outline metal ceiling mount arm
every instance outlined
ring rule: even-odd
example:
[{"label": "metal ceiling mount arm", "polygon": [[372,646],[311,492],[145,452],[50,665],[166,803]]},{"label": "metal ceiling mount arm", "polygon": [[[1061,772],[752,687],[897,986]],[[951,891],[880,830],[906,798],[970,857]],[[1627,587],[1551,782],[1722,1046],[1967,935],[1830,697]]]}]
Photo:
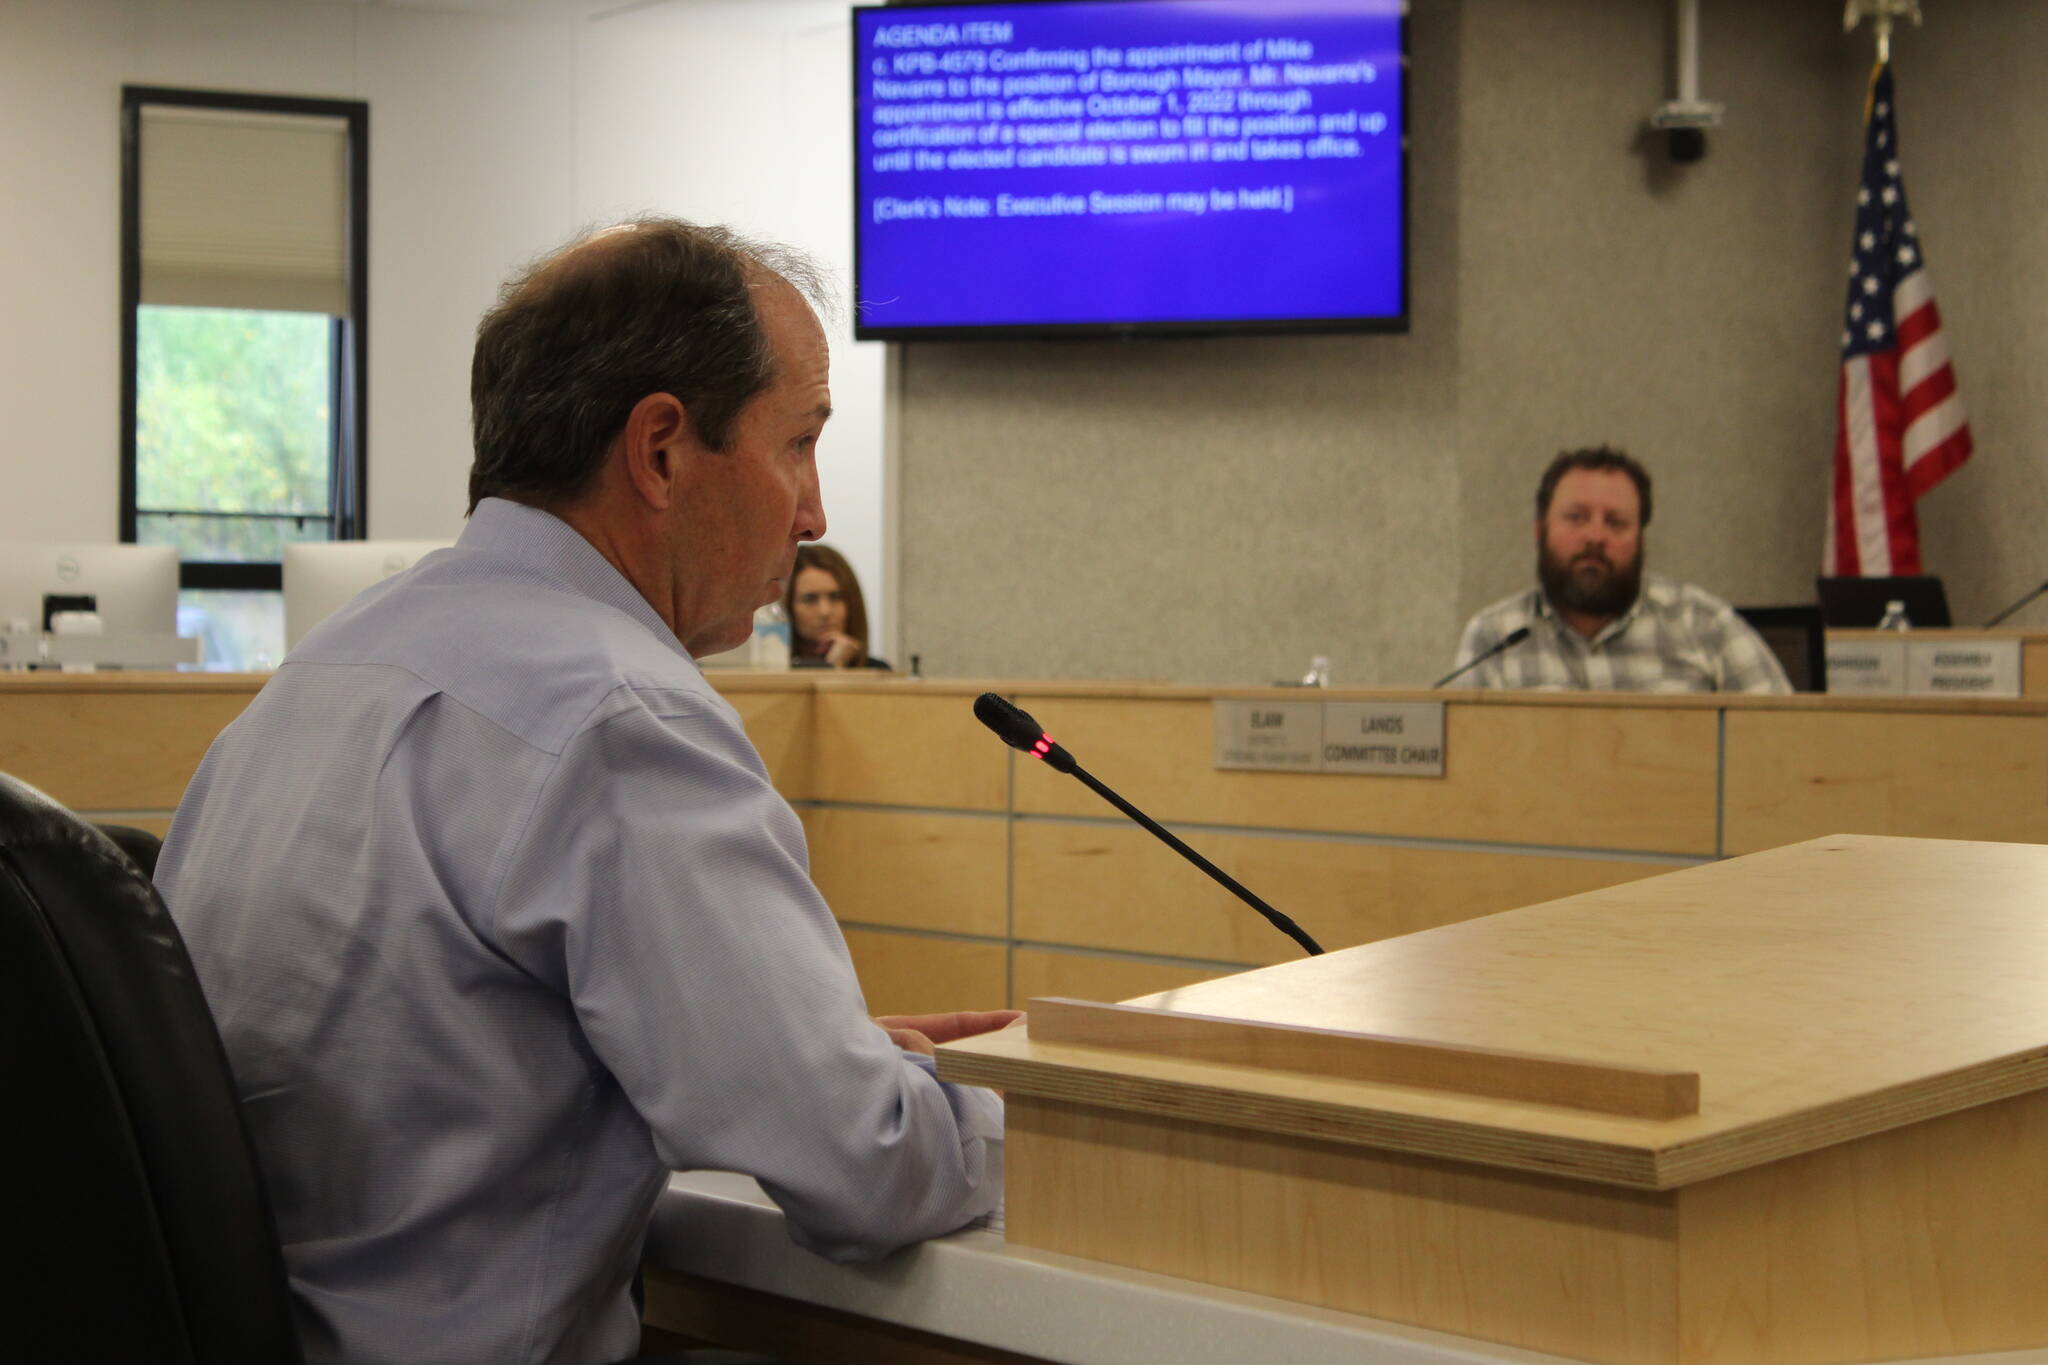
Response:
[{"label": "metal ceiling mount arm", "polygon": [[1705,153],[1705,132],[1720,124],[1723,108],[1719,102],[1703,100],[1699,94],[1699,0],[1674,0],[1675,53],[1674,66],[1675,97],[1654,110],[1650,122],[1652,127],[1667,134],[1672,160],[1684,163],[1698,161]]}]

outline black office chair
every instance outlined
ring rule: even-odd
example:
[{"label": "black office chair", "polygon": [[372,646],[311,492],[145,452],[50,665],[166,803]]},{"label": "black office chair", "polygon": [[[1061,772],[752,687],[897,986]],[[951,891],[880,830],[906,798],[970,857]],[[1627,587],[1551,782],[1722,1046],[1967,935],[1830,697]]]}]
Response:
[{"label": "black office chair", "polygon": [[[205,1365],[302,1362],[275,1225],[242,1120],[225,1054],[181,939],[146,875],[111,839],[33,788],[0,774],[0,1093],[6,1096],[15,1190],[7,1231],[20,1268],[10,1276],[7,1340],[23,1360],[97,1358]],[[132,830],[124,840],[153,865],[154,837]]]},{"label": "black office chair", "polygon": [[1778,660],[1795,692],[1826,692],[1825,628],[1821,608],[1813,605],[1776,607],[1736,607],[1737,614],[1753,628]]},{"label": "black office chair", "polygon": [[154,833],[134,827],[114,824],[100,824],[95,827],[110,839],[147,879],[153,880],[156,865],[161,849],[161,841]]}]

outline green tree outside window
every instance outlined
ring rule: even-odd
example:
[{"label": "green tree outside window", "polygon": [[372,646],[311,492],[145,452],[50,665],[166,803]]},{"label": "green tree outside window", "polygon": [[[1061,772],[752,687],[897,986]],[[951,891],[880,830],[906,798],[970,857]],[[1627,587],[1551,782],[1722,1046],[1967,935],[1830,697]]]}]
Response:
[{"label": "green tree outside window", "polygon": [[[321,314],[143,305],[137,315],[136,497],[138,541],[176,544],[185,560],[276,562],[286,541],[332,539],[332,318]],[[192,512],[290,515],[292,519],[178,515]]]}]

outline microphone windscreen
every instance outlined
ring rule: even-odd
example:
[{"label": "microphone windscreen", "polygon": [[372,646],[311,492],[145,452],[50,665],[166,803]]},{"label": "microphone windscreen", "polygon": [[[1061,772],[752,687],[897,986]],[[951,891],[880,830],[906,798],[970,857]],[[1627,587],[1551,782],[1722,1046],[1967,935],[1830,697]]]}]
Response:
[{"label": "microphone windscreen", "polygon": [[1519,643],[1531,635],[1531,626],[1524,625],[1515,629],[1502,639],[1498,648],[1503,650]]},{"label": "microphone windscreen", "polygon": [[1044,732],[1035,720],[1008,700],[993,693],[985,692],[976,699],[973,710],[979,720],[1012,747],[1024,750],[1031,750]]}]

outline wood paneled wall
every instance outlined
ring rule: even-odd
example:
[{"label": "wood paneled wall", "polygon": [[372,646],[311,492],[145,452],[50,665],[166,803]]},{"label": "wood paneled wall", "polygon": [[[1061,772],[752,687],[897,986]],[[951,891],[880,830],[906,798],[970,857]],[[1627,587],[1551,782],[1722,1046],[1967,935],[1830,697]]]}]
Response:
[{"label": "wood paneled wall", "polygon": [[[1838,832],[2048,842],[2048,704],[2033,702],[1446,693],[1447,775],[1436,779],[1219,771],[1210,766],[1213,697],[1304,694],[1145,686],[966,683],[714,673],[808,831],[814,879],[840,918],[875,1013],[982,1008],[1048,995],[1120,1000],[1291,958],[1298,950],[1220,888],[1074,782],[1006,749],[972,718],[971,699],[987,687],[1013,695],[1089,767],[1334,949],[1634,880],[1693,863]],[[0,766],[92,817],[166,830],[179,795],[215,734],[255,695],[260,676],[0,674]]]},{"label": "wood paneled wall", "polygon": [[820,679],[812,704],[814,771],[799,803],[811,835],[814,877],[845,924],[874,1009],[894,1012],[989,1006],[995,980],[1012,1005],[1046,994],[1120,1000],[1290,958],[1299,951],[1224,891],[1075,783],[1005,749],[971,720],[971,698],[987,686],[1013,696],[1086,764],[1334,949],[1634,880],[1696,862],[1835,832],[2048,841],[2048,706],[2033,702],[1450,694],[1443,780],[1219,771],[1210,766],[1212,689],[1102,685],[916,683],[873,679]]}]

